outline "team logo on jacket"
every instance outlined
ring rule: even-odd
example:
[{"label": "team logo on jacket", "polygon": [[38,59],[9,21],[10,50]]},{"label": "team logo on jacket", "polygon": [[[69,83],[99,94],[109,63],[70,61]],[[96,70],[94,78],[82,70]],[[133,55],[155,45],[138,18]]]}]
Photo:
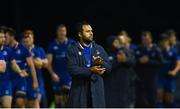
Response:
[{"label": "team logo on jacket", "polygon": [[79,50],[78,54],[81,56],[82,54]]},{"label": "team logo on jacket", "polygon": [[54,50],[58,50],[58,46],[54,46],[53,48]]},{"label": "team logo on jacket", "polygon": [[18,49],[16,52],[17,54],[21,54],[21,50]]},{"label": "team logo on jacket", "polygon": [[7,51],[3,51],[3,55],[6,56],[7,55]]},{"label": "team logo on jacket", "polygon": [[96,53],[98,55],[101,53],[97,50]]}]

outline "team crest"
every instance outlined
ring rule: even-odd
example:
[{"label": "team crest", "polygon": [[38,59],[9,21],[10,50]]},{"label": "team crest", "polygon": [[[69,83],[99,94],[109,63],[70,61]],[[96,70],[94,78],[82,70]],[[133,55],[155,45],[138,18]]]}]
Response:
[{"label": "team crest", "polygon": [[3,51],[3,55],[7,56],[5,55],[7,55],[7,51]]},{"label": "team crest", "polygon": [[53,48],[54,50],[58,50],[58,46],[54,46]]},{"label": "team crest", "polygon": [[18,49],[16,52],[17,54],[21,54],[21,50]]},{"label": "team crest", "polygon": [[81,56],[82,54],[79,50],[78,54]]},{"label": "team crest", "polygon": [[97,50],[96,53],[98,55],[101,53]]}]

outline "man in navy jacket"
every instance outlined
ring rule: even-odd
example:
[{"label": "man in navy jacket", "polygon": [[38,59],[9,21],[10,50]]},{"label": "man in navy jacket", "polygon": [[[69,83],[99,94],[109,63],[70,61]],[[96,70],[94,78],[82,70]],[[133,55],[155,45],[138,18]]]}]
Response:
[{"label": "man in navy jacket", "polygon": [[103,48],[99,45],[94,42],[93,41],[93,33],[92,28],[87,22],[83,22],[78,24],[78,35],[79,41],[78,41],[68,49],[67,55],[68,67],[69,73],[71,74],[72,78],[72,85],[70,93],[69,102],[69,107],[102,107],[100,108],[105,107],[104,86],[102,75],[107,72],[110,72],[111,68],[111,67],[107,58],[108,58],[107,54]]}]

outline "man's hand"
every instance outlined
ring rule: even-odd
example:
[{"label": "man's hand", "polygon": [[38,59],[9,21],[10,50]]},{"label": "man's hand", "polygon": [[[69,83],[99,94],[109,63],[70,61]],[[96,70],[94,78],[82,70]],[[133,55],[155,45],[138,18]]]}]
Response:
[{"label": "man's hand", "polygon": [[28,75],[29,74],[25,71],[23,71],[18,74],[23,78],[27,77]]},{"label": "man's hand", "polygon": [[169,71],[168,74],[169,75],[174,77],[174,75],[175,77],[177,73],[174,71]]},{"label": "man's hand", "polygon": [[105,68],[101,68],[100,66],[93,66],[92,68],[91,66],[91,70],[90,68],[91,72],[102,75],[102,73],[103,75],[106,70]]},{"label": "man's hand", "polygon": [[94,55],[93,57],[95,65],[102,65],[103,63],[103,59],[99,56],[95,57]]},{"label": "man's hand", "polygon": [[37,81],[33,81],[33,86],[32,86],[34,90],[38,89],[38,82]]},{"label": "man's hand", "polygon": [[127,58],[125,53],[122,51],[120,51],[117,55],[117,61],[121,63],[124,62],[126,62]]},{"label": "man's hand", "polygon": [[6,62],[4,60],[0,60],[0,73],[4,73],[6,70]]},{"label": "man's hand", "polygon": [[52,80],[56,82],[60,81],[60,79],[56,73],[52,73],[51,78],[52,76]]},{"label": "man's hand", "polygon": [[149,57],[147,56],[143,56],[139,59],[140,63],[144,63],[143,64],[148,62],[149,61]]}]

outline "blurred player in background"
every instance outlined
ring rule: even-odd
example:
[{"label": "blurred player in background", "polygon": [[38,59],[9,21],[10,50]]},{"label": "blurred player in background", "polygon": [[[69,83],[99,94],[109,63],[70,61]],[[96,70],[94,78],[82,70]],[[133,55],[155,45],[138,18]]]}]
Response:
[{"label": "blurred player in background", "polygon": [[162,51],[163,61],[163,65],[160,70],[158,74],[158,80],[157,85],[158,83],[157,92],[157,100],[156,107],[175,107],[175,102],[174,102],[176,87],[176,78],[178,71],[179,73],[180,67],[180,57],[176,50],[170,47],[170,42],[168,36],[167,38],[167,34],[163,34],[161,39],[160,44]]},{"label": "blurred player in background", "polygon": [[155,44],[153,44],[152,36],[151,32],[147,31],[143,31],[141,35],[142,44],[137,48],[135,52],[136,58],[137,64],[136,62],[136,67],[135,69],[139,79],[137,82],[136,93],[136,107],[153,107],[154,105],[155,99],[156,83],[155,85],[156,76],[158,72],[160,67],[161,61],[162,58],[160,54],[161,54],[159,47]]},{"label": "blurred player in background", "polygon": [[38,97],[36,99],[36,105],[37,103],[39,104],[40,102],[40,107],[44,108],[47,107],[45,89],[42,73],[41,69],[43,68],[47,68],[48,64],[48,63],[47,59],[46,54],[43,48],[35,45],[34,42],[34,32],[31,30],[25,30],[23,34],[24,36],[24,41],[23,41],[27,48],[29,48],[29,49],[33,55],[34,59],[34,62],[33,60],[36,69],[38,81],[39,87],[38,93]]},{"label": "blurred player in background", "polygon": [[67,50],[71,45],[74,41],[71,39],[67,37],[67,30],[66,26],[61,24],[57,28],[57,36],[55,40],[49,44],[48,49],[48,63],[49,61],[48,69],[52,79],[52,84],[54,92],[55,102],[55,104],[57,108],[64,107],[66,106],[67,99],[71,85],[71,78],[67,70],[67,66],[66,55]]},{"label": "blurred player in background", "polygon": [[5,28],[1,28],[0,26],[0,103],[2,106],[2,108],[11,108],[12,98],[12,86],[11,82],[10,73],[11,60],[12,50],[4,45],[5,43]]},{"label": "blurred player in background", "polygon": [[31,55],[29,51],[25,46],[20,43],[17,42],[15,38],[15,30],[11,29],[13,28],[10,28],[6,29],[6,45],[10,46],[12,49],[13,54],[11,58],[14,60],[13,67],[14,72],[12,72],[12,81],[13,93],[14,107],[23,108],[25,107],[25,101],[27,89],[26,78],[29,74],[27,74],[27,68],[29,68],[31,73],[33,83],[32,84],[33,89],[37,89],[38,87],[38,83],[36,73],[34,66],[34,64]]},{"label": "blurred player in background", "polygon": [[[180,42],[178,41],[176,32],[172,29],[170,29],[166,31],[167,36],[168,36],[171,48],[174,48],[178,54],[179,56],[180,54]],[[178,108],[179,106],[180,108],[180,73],[178,73],[177,76],[177,87],[175,99],[177,103],[176,103]]]},{"label": "blurred player in background", "polygon": [[132,51],[133,51],[137,48],[136,45],[131,43],[132,41],[132,40],[128,34],[127,31],[123,30],[118,34],[118,37],[122,44],[128,49]]}]

